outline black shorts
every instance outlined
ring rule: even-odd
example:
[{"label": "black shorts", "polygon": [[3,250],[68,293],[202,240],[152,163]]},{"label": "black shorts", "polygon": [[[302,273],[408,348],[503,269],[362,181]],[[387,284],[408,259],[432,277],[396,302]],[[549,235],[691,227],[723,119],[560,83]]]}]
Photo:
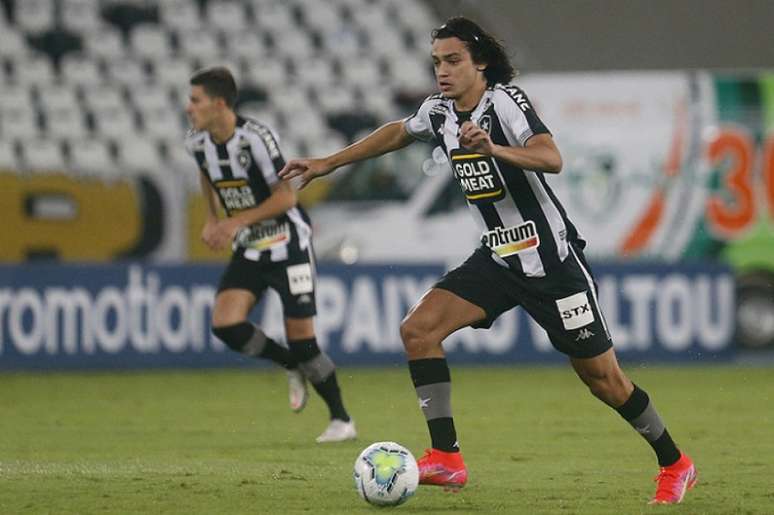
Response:
[{"label": "black shorts", "polygon": [[230,262],[222,276],[218,288],[218,292],[229,289],[241,289],[251,291],[255,296],[259,300],[267,288],[273,288],[279,295],[283,306],[284,316],[288,318],[303,318],[312,317],[316,314],[315,291],[316,272],[310,250],[306,250],[302,258],[268,263],[249,260],[239,255],[233,255]]},{"label": "black shorts", "polygon": [[527,277],[502,266],[493,260],[489,249],[482,246],[477,249],[463,264],[445,274],[435,286],[448,291],[482,308],[487,317],[471,325],[476,328],[489,328],[501,314],[517,306],[522,306],[547,333],[553,346],[562,353],[577,358],[590,358],[600,354],[612,347],[611,339],[597,301],[596,286],[581,249],[571,245],[571,252],[562,264],[547,272],[544,277]]}]

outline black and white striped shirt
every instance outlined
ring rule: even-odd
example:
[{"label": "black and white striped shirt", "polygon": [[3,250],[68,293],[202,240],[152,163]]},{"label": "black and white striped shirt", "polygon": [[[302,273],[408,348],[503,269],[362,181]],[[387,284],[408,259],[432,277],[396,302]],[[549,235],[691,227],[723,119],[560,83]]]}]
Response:
[{"label": "black and white striped shirt", "polygon": [[[186,150],[195,158],[200,170],[205,176],[218,194],[222,205],[229,216],[237,212],[257,206],[272,194],[272,187],[281,180],[277,174],[285,164],[276,135],[269,127],[254,120],[238,116],[234,134],[225,144],[215,144],[207,131],[190,130],[185,141]],[[295,206],[279,217],[254,224],[239,235],[234,244],[234,253],[254,261],[283,261],[304,254],[311,241],[311,228],[308,217],[299,206]]]},{"label": "black and white striped shirt", "polygon": [[487,89],[476,108],[470,112],[456,112],[453,101],[438,94],[428,97],[414,114],[404,120],[404,127],[413,137],[425,141],[434,140],[442,147],[450,161],[454,175],[460,184],[470,209],[482,231],[482,243],[490,248],[496,262],[532,277],[542,277],[553,267],[564,261],[569,252],[568,241],[576,241],[582,248],[585,244],[560,203],[545,180],[544,173],[538,170],[525,170],[502,161],[461,148],[458,140],[459,128],[465,121],[470,120],[489,132],[493,144],[523,147],[531,136],[549,132],[534,110],[525,93],[516,86],[499,84]]}]

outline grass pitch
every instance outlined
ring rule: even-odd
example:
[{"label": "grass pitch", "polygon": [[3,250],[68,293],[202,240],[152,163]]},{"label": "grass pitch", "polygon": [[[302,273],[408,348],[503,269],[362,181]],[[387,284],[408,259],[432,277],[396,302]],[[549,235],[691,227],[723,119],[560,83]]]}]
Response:
[{"label": "grass pitch", "polygon": [[[334,514],[383,512],[359,500],[350,477],[354,459],[365,445],[378,440],[397,440],[419,455],[430,440],[405,367],[387,369],[339,369],[346,402],[361,432],[357,442],[319,446],[313,441],[326,425],[326,408],[315,395],[301,415],[287,409],[285,376],[279,371],[246,371],[56,374],[0,374],[0,514],[297,513]],[[458,433],[471,476],[468,485],[460,494],[446,494],[439,488],[421,487],[407,504],[394,509],[404,513],[552,513],[773,513],[774,504],[774,370],[762,368],[629,368],[629,376],[649,392],[677,442],[696,460],[700,482],[679,507],[647,506],[657,468],[650,448],[618,415],[592,398],[568,368],[465,368],[453,365],[453,401]]]}]

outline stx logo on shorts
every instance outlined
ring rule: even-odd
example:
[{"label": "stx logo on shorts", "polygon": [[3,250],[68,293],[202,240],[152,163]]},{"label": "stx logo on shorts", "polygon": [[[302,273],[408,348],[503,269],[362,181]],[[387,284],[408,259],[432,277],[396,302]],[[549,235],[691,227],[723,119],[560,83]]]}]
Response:
[{"label": "stx logo on shorts", "polygon": [[595,320],[593,312],[586,292],[580,292],[570,296],[556,301],[557,307],[565,329],[570,330],[577,329],[592,323]]},{"label": "stx logo on shorts", "polygon": [[493,230],[485,232],[482,236],[482,243],[492,249],[498,256],[503,257],[510,256],[539,245],[539,237],[536,231],[536,227],[533,221],[528,221],[522,224],[505,228],[498,227]]},{"label": "stx logo on shorts", "polygon": [[312,270],[310,264],[305,263],[303,264],[288,266],[287,271],[289,290],[292,295],[310,294],[313,290],[313,283]]},{"label": "stx logo on shorts", "polygon": [[461,149],[453,149],[451,153],[452,166],[455,177],[459,182],[468,202],[473,203],[492,202],[500,200],[505,197],[505,190],[493,159],[489,156],[474,153]]},{"label": "stx logo on shorts", "polygon": [[256,202],[252,190],[245,179],[217,181],[215,185],[226,209],[229,212],[247,209],[255,206]]}]

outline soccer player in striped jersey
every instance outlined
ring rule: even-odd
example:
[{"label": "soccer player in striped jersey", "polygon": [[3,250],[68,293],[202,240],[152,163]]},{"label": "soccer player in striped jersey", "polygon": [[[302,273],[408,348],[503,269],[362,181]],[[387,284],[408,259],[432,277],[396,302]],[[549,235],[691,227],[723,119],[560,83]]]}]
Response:
[{"label": "soccer player in striped jersey", "polygon": [[[230,349],[251,357],[271,360],[286,369],[289,381],[291,410],[299,413],[305,405],[307,397],[306,380],[310,382],[329,407],[330,424],[317,439],[319,443],[349,440],[356,437],[355,426],[344,407],[332,360],[318,347],[315,336],[313,318],[315,314],[315,276],[310,221],[298,203],[295,191],[288,183],[280,180],[277,173],[285,164],[276,135],[265,124],[237,115],[234,110],[238,89],[228,68],[215,67],[199,71],[190,78],[190,98],[186,110],[192,126],[185,143],[187,149],[197,162],[202,190],[207,202],[208,215],[201,237],[211,249],[218,250],[231,246],[234,254],[220,281],[212,316],[212,330]],[[278,292],[283,306],[287,346],[281,346],[248,320],[248,315],[268,287]],[[222,206],[227,216],[219,220],[217,204]]]},{"label": "soccer player in striped jersey", "polygon": [[481,227],[482,243],[462,265],[448,273],[418,301],[401,324],[401,334],[408,356],[410,373],[431,435],[432,446],[419,461],[420,483],[456,488],[464,486],[468,473],[459,450],[450,402],[450,375],[442,345],[445,337],[464,326],[489,327],[500,314],[520,304],[547,332],[554,347],[569,357],[575,371],[596,397],[614,409],[644,437],[654,450],[661,468],[654,503],[677,503],[697,480],[693,462],[677,448],[646,392],[632,383],[619,367],[599,304],[592,274],[582,254],[586,244],[548,184],[547,175],[561,172],[561,154],[524,91],[510,83],[515,73],[501,44],[472,21],[457,16],[432,33],[432,56],[439,93],[428,97],[413,115],[387,124],[352,145],[325,158],[293,160],[279,173],[285,179],[300,176],[303,185],[344,165],[400,149],[417,140],[434,140],[446,153],[472,214]]}]

